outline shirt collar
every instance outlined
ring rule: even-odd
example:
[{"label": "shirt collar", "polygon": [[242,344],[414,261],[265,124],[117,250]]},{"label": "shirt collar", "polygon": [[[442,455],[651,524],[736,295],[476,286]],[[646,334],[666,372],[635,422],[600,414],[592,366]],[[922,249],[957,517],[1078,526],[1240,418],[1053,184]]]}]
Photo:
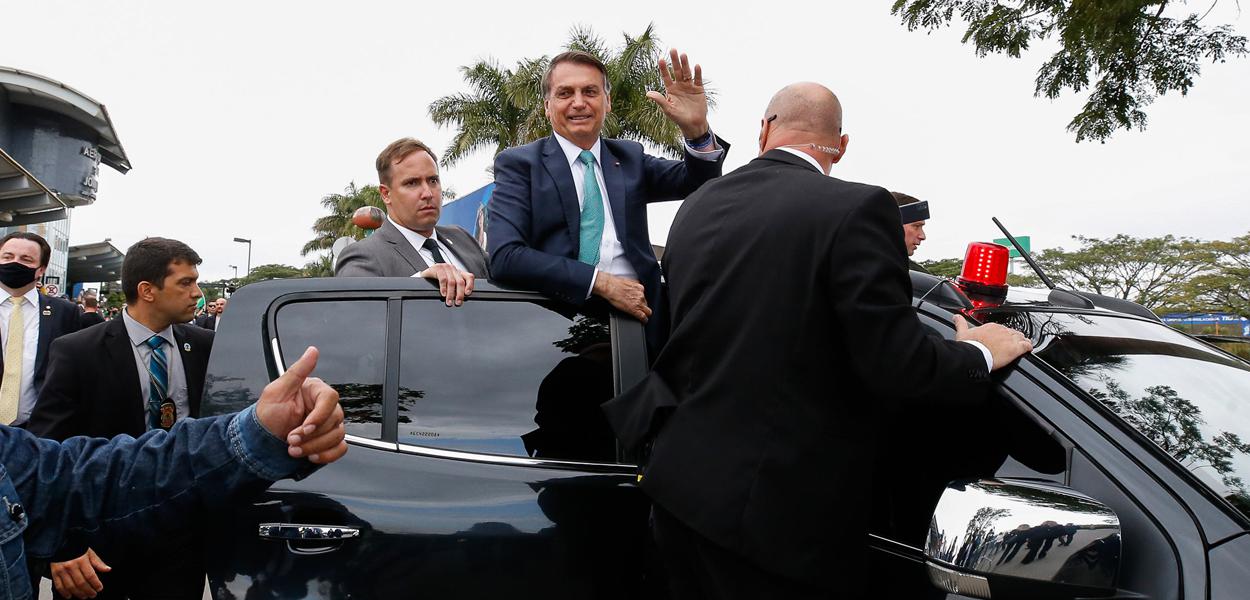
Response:
[{"label": "shirt collar", "polygon": [[[553,133],[562,150],[566,156],[567,162],[572,166],[577,162],[583,149],[578,146],[557,133]],[[589,150],[594,156],[597,164],[601,164],[600,153],[601,139],[596,139],[595,143]]]},{"label": "shirt collar", "polygon": [[130,340],[134,346],[138,346],[144,343],[154,335],[159,335],[169,343],[171,347],[176,347],[176,341],[173,334],[172,325],[167,327],[158,334],[152,331],[144,325],[128,315],[128,309],[123,309],[122,313],[122,317]]},{"label": "shirt collar", "polygon": [[418,249],[422,248],[425,241],[430,238],[397,223],[388,216],[386,217],[390,223],[397,228],[413,247]]},{"label": "shirt collar", "polygon": [[[33,287],[19,297],[26,299],[29,304],[34,307],[39,307],[40,298],[39,297],[39,292],[37,287]],[[8,302],[12,304],[11,295],[7,295],[0,298],[0,302]],[[0,292],[1,295],[5,292]]]},{"label": "shirt collar", "polygon": [[824,169],[815,158],[804,152],[793,148],[783,147],[778,147],[775,149],[784,151],[803,159],[817,169],[821,174],[825,174]]}]

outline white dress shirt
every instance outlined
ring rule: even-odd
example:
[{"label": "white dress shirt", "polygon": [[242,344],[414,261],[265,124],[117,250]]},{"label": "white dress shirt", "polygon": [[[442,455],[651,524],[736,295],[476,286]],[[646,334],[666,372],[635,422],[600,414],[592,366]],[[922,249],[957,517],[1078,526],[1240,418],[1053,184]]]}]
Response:
[{"label": "white dress shirt", "polygon": [[[820,165],[811,155],[796,149],[784,147],[778,147],[777,149],[784,151],[799,157],[806,161],[823,174],[824,170]],[[989,349],[983,344],[979,342],[970,340],[961,340],[974,346],[981,352],[986,362],[987,368],[987,372],[993,370],[993,356]]]},{"label": "white dress shirt", "polygon": [[[23,424],[29,419],[38,398],[38,393],[34,385],[34,377],[38,346],[40,314],[42,308],[39,304],[39,293],[37,288],[33,288],[16,300],[23,304],[24,338],[18,412],[16,419],[12,424],[17,425]],[[0,354],[6,346],[9,336],[8,327],[14,304],[13,296],[9,296],[0,301]],[[0,292],[7,296],[7,292]]]},{"label": "white dress shirt", "polygon": [[[387,220],[399,230],[427,264],[432,267],[436,262],[432,253],[424,247],[425,241],[430,238],[407,228],[393,221],[388,215]],[[444,260],[460,271],[468,271],[460,260],[443,241],[439,239],[436,232],[433,238]]]},{"label": "white dress shirt", "polygon": [[[607,187],[603,175],[601,156],[601,139],[597,139],[589,150],[594,156],[595,177],[600,190],[603,204],[604,226],[600,244],[599,261],[586,296],[590,297],[600,271],[636,280],[638,276],[632,265],[628,262],[623,245],[618,238]],[[579,210],[584,206],[584,202],[586,166],[579,158],[583,149],[556,133],[555,137],[565,155],[571,170],[578,200]],[[699,151],[692,148],[687,143],[686,150],[696,159],[711,161],[717,160],[724,151],[720,147],[709,151]]]},{"label": "white dress shirt", "polygon": [[[158,334],[168,342],[162,348],[166,358],[167,372],[170,396],[176,406],[176,419],[182,419],[190,416],[189,399],[185,373],[181,361],[180,351],[171,326],[168,326]],[[150,377],[148,367],[153,351],[145,342],[156,333],[128,315],[128,309],[123,309],[122,315],[138,369],[145,426],[149,423],[148,403],[150,388]]]}]

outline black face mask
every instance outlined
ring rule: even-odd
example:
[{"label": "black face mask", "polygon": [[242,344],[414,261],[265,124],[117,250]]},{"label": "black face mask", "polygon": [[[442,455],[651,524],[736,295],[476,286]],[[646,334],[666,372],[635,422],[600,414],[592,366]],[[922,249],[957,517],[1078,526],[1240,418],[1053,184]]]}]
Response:
[{"label": "black face mask", "polygon": [[7,263],[0,264],[0,283],[11,289],[16,289],[21,288],[35,281],[36,269],[27,266],[15,261]]}]

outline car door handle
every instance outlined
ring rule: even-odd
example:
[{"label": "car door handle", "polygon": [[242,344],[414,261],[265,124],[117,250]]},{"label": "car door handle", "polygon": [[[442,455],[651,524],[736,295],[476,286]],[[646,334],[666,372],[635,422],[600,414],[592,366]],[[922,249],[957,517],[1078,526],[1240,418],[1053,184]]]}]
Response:
[{"label": "car door handle", "polygon": [[353,527],[317,525],[312,524],[262,523],[259,527],[259,538],[292,541],[310,540],[333,541],[359,537],[360,529]]}]

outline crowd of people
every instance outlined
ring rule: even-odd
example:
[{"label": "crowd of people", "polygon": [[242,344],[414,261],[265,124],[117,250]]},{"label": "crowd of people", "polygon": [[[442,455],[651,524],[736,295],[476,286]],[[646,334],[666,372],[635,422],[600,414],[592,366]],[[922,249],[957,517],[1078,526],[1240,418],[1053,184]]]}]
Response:
[{"label": "crowd of people", "polygon": [[[816,83],[789,84],[774,95],[760,120],[757,158],[732,173],[721,175],[730,144],[711,130],[701,67],[674,49],[657,63],[665,90],[647,93],[685,138],[682,160],[653,157],[638,142],[602,137],[612,95],[605,66],[591,54],[571,50],[551,59],[542,80],[543,103],[554,135],[498,154],[484,249],[461,228],[438,226],[443,188],[434,151],[414,138],[401,138],[381,151],[375,163],[387,218],[373,235],[349,246],[337,257],[336,276],[422,277],[436,282],[449,307],[463,305],[481,278],[532,290],[591,314],[616,309],[644,322],[654,367],[642,383],[603,406],[623,445],[646,457],[639,483],[653,501],[652,529],[675,598],[829,597],[835,587],[852,598],[861,584],[863,519],[828,518],[859,513],[865,508],[866,448],[872,448],[877,405],[955,393],[964,396],[986,389],[990,374],[1032,348],[1020,333],[994,324],[971,328],[957,316],[955,341],[927,334],[912,310],[907,258],[924,239],[923,221],[903,226],[898,207],[911,201],[878,187],[828,177],[850,145],[835,93]],[[10,297],[0,304],[0,342],[5,345],[0,417],[31,434],[61,441],[126,434],[152,444],[195,423],[214,331],[224,317],[226,299],[217,300],[197,317],[199,255],[178,240],[147,238],[128,248],[121,276],[127,304],[113,319],[83,327],[89,309],[37,294],[34,285],[50,257],[46,242],[32,234],[11,234],[0,241],[0,283]],[[108,544],[102,536],[39,546],[46,567],[35,566],[63,597],[200,598],[204,571],[198,561],[201,532],[188,529],[162,544]],[[322,463],[340,456],[342,435],[300,439],[300,431],[323,432],[342,412],[325,413],[332,391],[311,379],[300,388],[320,421],[264,428],[281,436],[291,433],[290,453]],[[686,198],[673,223],[662,267],[654,254],[648,232],[646,203]],[[312,367],[287,370],[308,375]]]}]

